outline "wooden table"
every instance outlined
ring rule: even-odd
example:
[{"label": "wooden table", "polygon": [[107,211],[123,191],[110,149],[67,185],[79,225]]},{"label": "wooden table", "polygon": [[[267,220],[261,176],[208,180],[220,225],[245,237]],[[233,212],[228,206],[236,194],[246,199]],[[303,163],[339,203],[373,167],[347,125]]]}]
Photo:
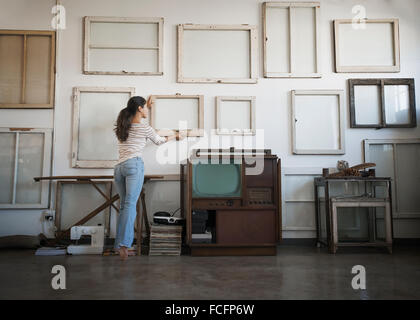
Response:
[{"label": "wooden table", "polygon": [[[93,210],[83,218],[75,223],[69,228],[63,231],[60,230],[56,235],[57,238],[66,237],[70,236],[70,231],[72,227],[82,225],[94,217],[107,207],[112,206],[118,213],[120,209],[115,206],[114,202],[120,199],[118,193],[110,198],[98,187],[97,182],[102,181],[113,181],[114,177],[111,175],[102,175],[100,176],[60,176],[36,177],[33,179],[37,182],[41,180],[49,180],[66,181],[70,180],[79,181],[86,183],[90,183],[104,198],[105,202]],[[146,207],[144,186],[148,181],[155,180],[164,180],[166,176],[160,175],[145,175],[143,186],[136,207],[137,214],[136,218],[137,232],[137,255],[141,255],[142,232],[143,218],[145,222],[146,232],[150,237],[150,225],[148,219]],[[141,212],[141,205],[143,208],[143,212]]]}]

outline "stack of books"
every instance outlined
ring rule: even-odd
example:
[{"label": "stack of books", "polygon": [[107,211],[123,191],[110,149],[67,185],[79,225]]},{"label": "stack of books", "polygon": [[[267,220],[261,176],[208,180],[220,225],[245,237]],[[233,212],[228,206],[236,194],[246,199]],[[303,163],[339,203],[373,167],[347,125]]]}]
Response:
[{"label": "stack of books", "polygon": [[176,225],[172,225],[152,224],[150,232],[149,255],[181,255],[182,235],[182,226]]}]

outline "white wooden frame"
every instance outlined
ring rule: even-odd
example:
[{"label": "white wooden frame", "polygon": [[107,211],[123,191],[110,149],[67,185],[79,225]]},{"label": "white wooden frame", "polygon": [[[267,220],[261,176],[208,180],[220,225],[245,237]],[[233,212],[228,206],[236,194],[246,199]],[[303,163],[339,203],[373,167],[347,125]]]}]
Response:
[{"label": "white wooden frame", "polygon": [[[178,40],[177,75],[177,82],[186,83],[238,83],[236,84],[245,83],[257,83],[258,75],[258,71],[257,67],[258,63],[258,54],[257,31],[257,27],[244,24],[242,25],[215,25],[193,24],[180,24],[178,27]],[[249,31],[250,39],[249,37],[250,45],[250,73],[249,78],[192,78],[184,77],[183,72],[183,53],[184,31],[187,30],[213,30],[240,31],[242,30]],[[223,51],[223,48],[219,49]]]},{"label": "white wooden frame", "polygon": [[[334,21],[334,31],[335,53],[335,68],[337,73],[344,72],[360,72],[364,73],[371,72],[400,72],[400,56],[399,33],[399,19],[365,19],[361,21],[364,23],[389,23],[393,25],[393,50],[394,66],[347,66],[341,65],[340,56],[339,45],[340,37],[339,32],[339,28],[340,24],[351,24],[355,22],[351,19],[338,19]],[[361,51],[364,48],[360,48]]]},{"label": "white wooden frame", "polygon": [[[151,104],[150,121],[150,125],[155,129],[156,118],[156,114],[155,103],[157,99],[198,99],[198,128],[194,128],[187,131],[187,137],[202,137],[204,134],[204,95],[184,95],[176,94],[174,95],[151,95]],[[162,136],[169,136],[174,134],[174,133],[179,131],[179,128],[172,128],[169,130],[157,130],[157,133]]]},{"label": "white wooden frame", "polygon": [[[391,144],[393,147],[393,170],[395,175],[397,167],[396,145],[401,144],[420,144],[420,139],[416,139],[367,139],[363,140],[364,152],[364,162],[371,162],[370,152],[369,154],[371,144],[372,145],[376,145]],[[392,204],[393,210],[392,214],[393,218],[420,218],[420,213],[414,213],[400,212],[398,205],[397,192],[397,186],[396,181],[399,179],[396,175],[391,183],[392,185]]]},{"label": "white wooden frame", "polygon": [[[255,121],[256,105],[256,96],[216,96],[216,109],[215,107],[216,114],[216,133],[219,135],[255,135],[256,131]],[[239,129],[241,130],[233,129],[225,129],[220,127],[221,121],[221,114],[220,110],[222,106],[223,101],[246,101],[250,102],[250,129]]]},{"label": "white wooden frame", "polygon": [[[163,75],[163,28],[164,18],[148,18],[112,17],[86,16],[84,19],[84,48],[83,71],[84,74],[104,75]],[[92,22],[119,23],[155,24],[158,24],[158,47],[112,47],[114,46],[106,47],[93,47],[90,43],[90,27]],[[158,50],[158,61],[157,72],[135,72],[127,70],[121,70],[120,72],[114,71],[89,70],[89,48],[100,49],[116,49],[139,50]]]},{"label": "white wooden frame", "polygon": [[13,180],[12,203],[8,204],[4,203],[0,204],[0,209],[15,209],[44,208],[48,208],[49,202],[49,189],[50,183],[46,180],[37,182],[41,185],[41,199],[40,203],[26,204],[22,204],[16,203],[16,197],[17,175],[19,163],[18,159],[19,143],[19,135],[22,133],[27,134],[34,133],[42,133],[44,137],[43,153],[42,168],[42,176],[46,176],[50,175],[51,166],[52,134],[52,129],[45,129],[23,128],[0,128],[0,134],[5,133],[12,133],[16,134],[15,158]]},{"label": "white wooden frame", "polygon": [[[292,98],[292,142],[293,154],[312,154],[316,155],[327,154],[345,154],[345,135],[344,124],[345,126],[344,114],[345,110],[344,105],[344,90],[291,90]],[[340,148],[333,150],[315,150],[317,149],[309,150],[305,150],[297,149],[296,144],[296,108],[295,97],[298,95],[309,95],[320,96],[331,95],[338,96],[339,106],[339,120]],[[318,124],[322,126],[322,123]]]},{"label": "white wooden frame", "polygon": [[[320,58],[321,54],[320,39],[320,2],[265,2],[262,9],[263,19],[263,36],[264,78],[317,78],[321,77],[321,67]],[[291,31],[292,19],[291,11],[295,8],[315,8],[315,39],[316,73],[297,73],[292,70],[293,62],[292,64],[293,54],[293,35]],[[270,40],[267,33],[267,12],[270,8],[283,8],[289,10],[289,68],[290,72],[273,72],[267,69],[267,44]]]},{"label": "white wooden frame", "polygon": [[78,160],[79,140],[79,126],[80,104],[80,97],[81,93],[85,92],[98,93],[129,93],[131,97],[135,95],[135,88],[131,87],[125,87],[127,88],[119,87],[73,87],[73,120],[72,143],[72,167],[83,168],[113,168],[117,162],[113,160]]}]

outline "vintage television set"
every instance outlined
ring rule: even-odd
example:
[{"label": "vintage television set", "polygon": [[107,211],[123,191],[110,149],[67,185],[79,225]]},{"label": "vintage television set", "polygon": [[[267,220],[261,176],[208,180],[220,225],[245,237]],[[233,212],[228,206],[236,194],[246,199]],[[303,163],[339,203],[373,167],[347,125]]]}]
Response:
[{"label": "vintage television set", "polygon": [[276,243],[281,239],[280,160],[276,155],[272,155],[270,150],[239,150],[231,148],[226,150],[216,149],[195,149],[186,164],[181,164],[181,208],[183,215],[186,219],[186,243],[191,249],[191,255],[276,255]]}]

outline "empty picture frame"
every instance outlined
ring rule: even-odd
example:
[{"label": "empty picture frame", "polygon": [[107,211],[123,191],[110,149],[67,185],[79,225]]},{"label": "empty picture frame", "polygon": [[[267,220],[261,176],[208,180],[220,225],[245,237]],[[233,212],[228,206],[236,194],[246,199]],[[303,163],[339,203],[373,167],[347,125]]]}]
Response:
[{"label": "empty picture frame", "polygon": [[178,26],[178,60],[177,81],[191,83],[257,83],[258,74],[257,69],[258,60],[257,27],[248,25],[206,25],[184,24]]},{"label": "empty picture frame", "polygon": [[417,169],[420,162],[420,139],[366,139],[364,142],[364,162],[375,162],[376,176],[391,178],[392,192],[392,214],[394,218],[420,218],[420,201],[419,192],[420,170]]},{"label": "empty picture frame", "polygon": [[49,181],[45,181],[35,182],[33,178],[37,176],[46,176],[50,175],[51,161],[52,129],[7,128],[0,128],[0,208],[18,209],[19,208],[48,208],[49,190]]},{"label": "empty picture frame", "polygon": [[400,72],[399,36],[399,19],[363,19],[360,23],[356,23],[351,19],[340,19],[334,21],[335,53],[335,62],[336,72]]},{"label": "empty picture frame", "polygon": [[112,168],[118,162],[118,142],[113,130],[119,113],[126,105],[130,97],[134,95],[136,89],[128,87],[127,88],[99,87],[75,87],[73,90],[73,125],[72,148],[72,166],[79,168]]},{"label": "empty picture frame", "polygon": [[345,154],[344,137],[344,107],[343,96],[344,94],[342,90],[292,90],[292,123],[293,131],[292,136],[293,154]]},{"label": "empty picture frame", "polygon": [[414,79],[399,79],[393,78],[391,79],[349,79],[350,117],[350,122],[351,128],[405,128],[417,126],[416,114],[415,93]]},{"label": "empty picture frame", "polygon": [[200,137],[204,135],[204,128],[203,95],[183,95],[178,94],[174,95],[151,95],[151,105],[150,124],[157,132],[160,136],[169,136],[180,130],[187,130],[187,136],[194,137]]},{"label": "empty picture frame", "polygon": [[319,30],[320,2],[264,2],[263,8],[264,64],[264,77],[269,78],[298,77],[321,77],[320,56],[320,46],[319,42],[320,36]]},{"label": "empty picture frame", "polygon": [[83,73],[88,74],[119,75],[163,75],[163,18],[139,18],[117,17],[84,17],[84,60]]},{"label": "empty picture frame", "polygon": [[[66,180],[62,181],[58,180],[57,183],[55,205],[55,225],[58,231],[62,231],[66,230],[82,219],[93,210],[101,205],[106,201],[102,195],[98,192],[90,182],[86,181],[70,181]],[[109,235],[110,227],[110,206],[108,206],[94,217],[84,224],[86,226],[96,226],[100,224],[104,226],[107,231],[107,235]],[[105,195],[111,199],[112,186],[112,182],[106,181],[95,181],[96,187]]]},{"label": "empty picture frame", "polygon": [[218,96],[216,99],[216,133],[222,135],[255,135],[255,112],[256,98],[253,96]]},{"label": "empty picture frame", "polygon": [[0,108],[38,108],[42,109],[53,108],[54,104],[55,72],[55,31],[9,30],[0,30]]}]

